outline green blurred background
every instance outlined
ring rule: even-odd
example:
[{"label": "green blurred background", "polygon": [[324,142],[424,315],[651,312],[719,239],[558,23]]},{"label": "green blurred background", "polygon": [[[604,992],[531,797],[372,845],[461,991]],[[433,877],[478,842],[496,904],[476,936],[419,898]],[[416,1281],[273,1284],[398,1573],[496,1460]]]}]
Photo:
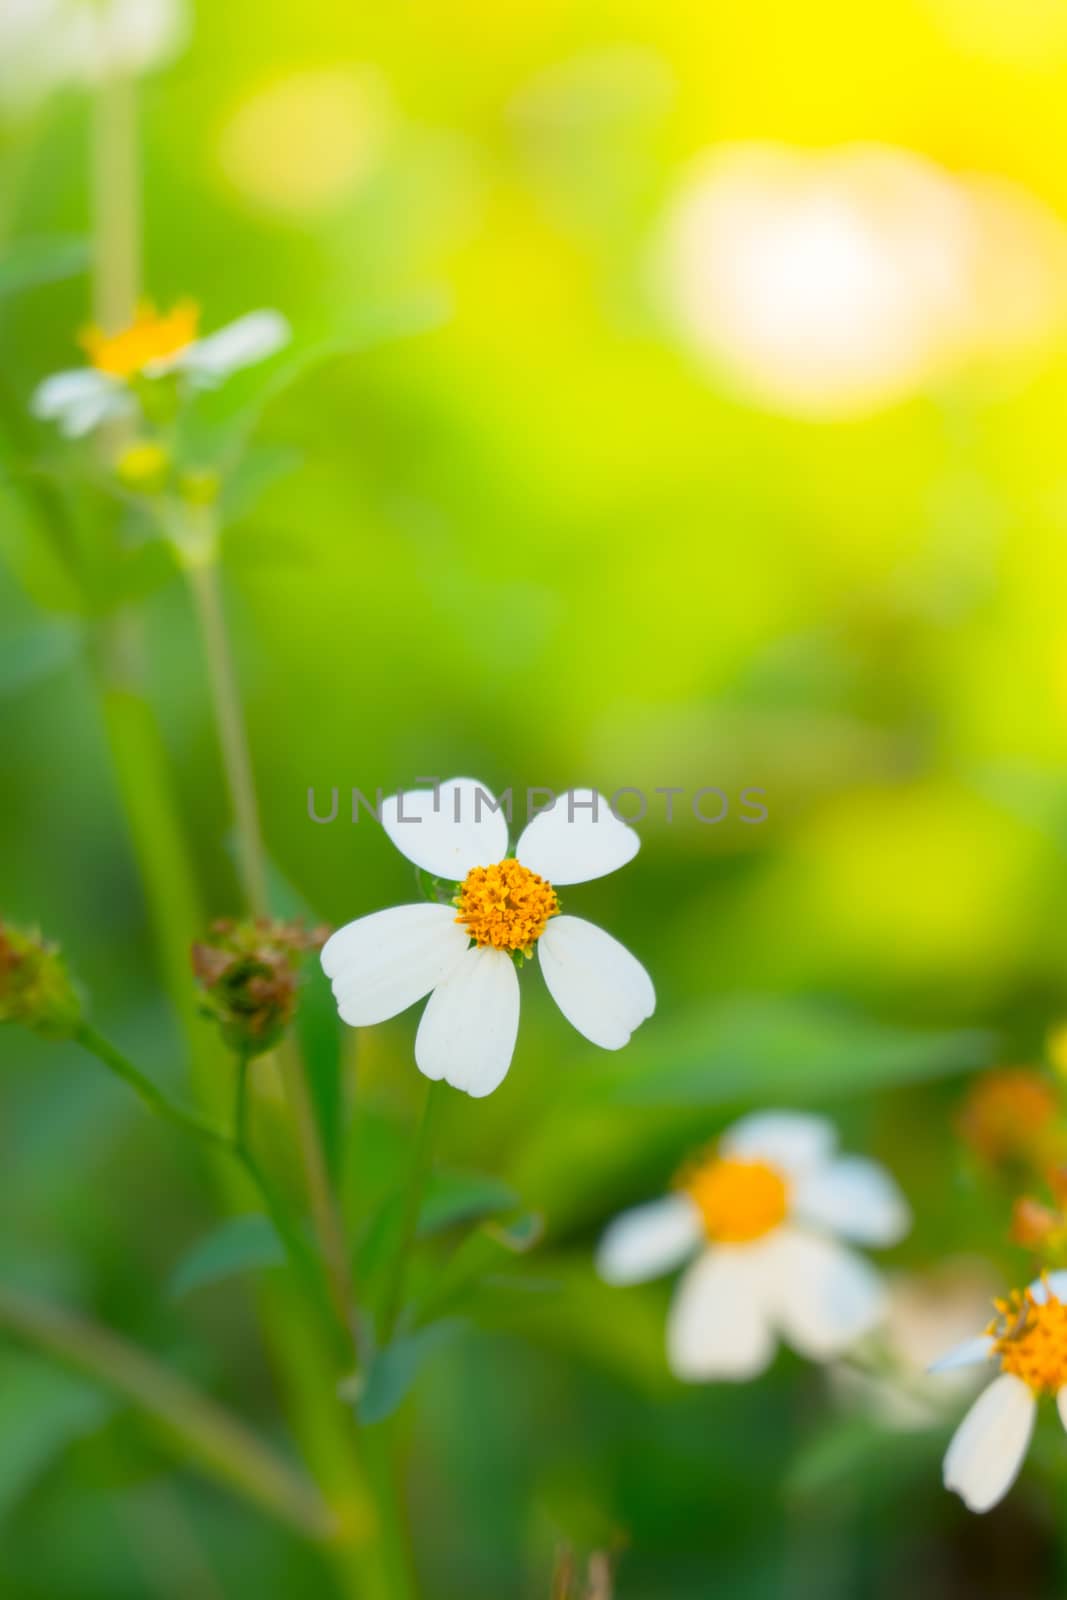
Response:
[{"label": "green blurred background", "polygon": [[[688,1389],[668,1378],[662,1346],[669,1285],[609,1291],[592,1276],[590,1247],[617,1209],[658,1193],[684,1156],[751,1104],[816,1105],[898,1175],[918,1219],[893,1268],[925,1275],[950,1259],[1012,1276],[1005,1202],[959,1156],[951,1123],[969,1070],[1036,1055],[1061,1006],[1067,849],[1064,417],[1067,413],[1067,13],[1051,0],[814,1],[546,0],[535,6],[456,0],[374,6],[233,0],[199,7],[190,48],[143,86],[146,281],[159,302],[195,295],[209,329],[258,305],[283,309],[302,347],[337,345],[265,409],[257,437],[264,482],[225,532],[224,578],[271,860],[289,901],[334,924],[411,896],[410,870],[372,823],[347,824],[344,794],[462,772],[504,785],[763,788],[769,820],[703,826],[652,801],[635,863],[567,901],[620,936],[654,974],[660,1008],[620,1057],[598,1055],[567,1029],[532,971],[512,1073],[488,1102],[448,1097],[439,1160],[499,1178],[546,1221],[542,1246],[490,1275],[388,1422],[425,1594],[435,1600],[547,1599],[555,1551],[611,1549],[621,1600],[861,1596],[1054,1596],[1065,1582],[1063,1445],[1052,1430],[1011,1500],[979,1521],[940,1490],[940,1457],[961,1404],[887,1429],[854,1397],[787,1355],[759,1384]],[[189,1048],[168,1002],[91,671],[95,626],[70,605],[19,463],[61,453],[24,415],[39,378],[73,362],[89,288],[75,275],[2,299],[5,488],[0,495],[1,909],[61,940],[105,1027],[159,1080],[185,1090]],[[173,1270],[219,1215],[206,1167],[77,1052],[5,1035],[0,1120],[0,1259],[9,1278],[78,1305],[155,1350],[281,1440],[286,1428],[243,1276],[176,1297]],[[130,1411],[25,1351],[0,1353],[0,1594],[23,1600],[332,1593],[317,1555],[171,1460]],[[237,908],[227,807],[197,636],[182,583],[156,551],[141,572],[145,665],[207,918]],[[319,1051],[318,1088],[357,1241],[401,1175],[420,1092],[410,1015],[338,1047],[320,979],[307,995]],[[4,245],[87,232],[87,104],[73,92],[3,124]],[[715,270],[676,221],[700,185],[735,171],[710,254],[740,252],[741,299],[716,305]],[[306,792],[343,791],[338,822],[311,823]],[[887,181],[871,145],[904,152]],[[262,1116],[281,1116],[265,1077]]]}]

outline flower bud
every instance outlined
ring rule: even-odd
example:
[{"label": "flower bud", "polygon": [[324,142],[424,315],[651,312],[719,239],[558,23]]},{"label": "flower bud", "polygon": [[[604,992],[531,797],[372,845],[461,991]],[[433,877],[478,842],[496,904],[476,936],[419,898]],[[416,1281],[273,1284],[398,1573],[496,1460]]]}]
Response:
[{"label": "flower bud", "polygon": [[171,465],[169,453],[160,445],[150,440],[141,440],[130,444],[120,453],[115,463],[116,476],[125,488],[140,494],[153,495],[160,493],[166,485]]},{"label": "flower bud", "polygon": [[1034,1253],[1046,1266],[1061,1266],[1067,1259],[1067,1218],[1062,1209],[1051,1207],[1031,1195],[1023,1195],[1016,1199],[1013,1206],[1010,1236],[1013,1242]]},{"label": "flower bud", "polygon": [[1014,1067],[983,1073],[970,1088],[957,1122],[958,1132],[966,1144],[989,1166],[1006,1171],[1019,1168],[1043,1175],[1049,1165],[1066,1157],[1064,1131],[1059,1118],[1059,1098],[1054,1083],[1043,1073],[1027,1067]]},{"label": "flower bud", "polygon": [[57,947],[46,942],[39,933],[19,930],[0,922],[0,1022],[17,1023],[48,1037],[70,1037],[82,1021],[82,1005]]},{"label": "flower bud", "polygon": [[306,952],[320,948],[329,934],[325,926],[306,930],[301,923],[259,919],[241,922],[223,918],[213,923],[207,938],[192,947],[192,968],[203,992],[202,1013],[219,1025],[225,1044],[236,1053],[248,1058],[269,1051],[279,1042],[293,1020],[297,1004],[301,959]]},{"label": "flower bud", "polygon": [[217,472],[207,468],[190,468],[182,473],[179,485],[181,497],[186,504],[196,507],[210,507],[217,503],[221,489],[221,481]]}]

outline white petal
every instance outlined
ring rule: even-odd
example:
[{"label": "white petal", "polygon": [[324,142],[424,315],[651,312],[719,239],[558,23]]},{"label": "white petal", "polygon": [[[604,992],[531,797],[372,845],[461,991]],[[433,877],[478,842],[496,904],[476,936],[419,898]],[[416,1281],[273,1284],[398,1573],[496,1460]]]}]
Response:
[{"label": "white petal", "polygon": [[927,1370],[932,1374],[951,1371],[983,1363],[991,1357],[994,1347],[994,1340],[987,1335],[979,1335],[955,1346],[931,1364]]},{"label": "white petal", "polygon": [[703,1233],[699,1212],[686,1195],[674,1194],[624,1212],[611,1223],[602,1236],[596,1255],[596,1268],[603,1280],[618,1285],[638,1283],[671,1271],[689,1257],[701,1242]]},{"label": "white petal", "polygon": [[668,1362],[675,1375],[687,1381],[722,1379],[739,1381],[759,1375],[773,1358],[775,1342],[769,1319],[760,1301],[754,1280],[752,1252],[725,1247],[705,1252],[685,1273],[675,1295],[668,1321]]},{"label": "white petal", "polygon": [[792,1211],[799,1220],[828,1230],[855,1242],[877,1246],[891,1246],[904,1236],[910,1225],[912,1215],[896,1183],[880,1165],[863,1157],[846,1156],[817,1167],[799,1180],[793,1196]]},{"label": "white petal", "polygon": [[42,420],[56,421],[66,437],[81,437],[109,418],[123,414],[132,407],[132,401],[125,389],[118,381],[90,367],[58,373],[44,380],[35,391],[31,403],[33,414]]},{"label": "white petal", "polygon": [[435,794],[433,789],[408,791],[385,800],[382,806],[382,824],[393,843],[411,861],[433,875],[451,881],[461,882],[473,866],[489,866],[507,857],[508,825],[503,812],[491,809],[496,801],[486,786],[471,778],[455,778],[441,784]]},{"label": "white petal", "polygon": [[275,310],[260,310],[246,315],[214,333],[194,342],[174,358],[151,364],[145,369],[149,376],[159,376],[170,370],[181,369],[207,384],[219,383],[234,372],[264,360],[276,353],[290,341],[291,329],[285,317]]},{"label": "white petal", "polygon": [[586,1038],[603,1048],[615,1050],[627,1044],[635,1028],[655,1011],[655,994],[651,979],[639,961],[616,940],[589,921],[560,914],[551,919],[536,946],[546,985],[566,1019]]},{"label": "white petal", "polygon": [[616,817],[604,796],[590,789],[576,789],[557,797],[553,805],[533,818],[520,836],[516,849],[516,858],[524,865],[556,885],[576,884],[597,878],[616,870],[632,859],[640,849],[640,838],[630,826]]},{"label": "white petal", "polygon": [[784,1338],[801,1354],[815,1360],[830,1360],[872,1329],[885,1314],[888,1295],[880,1275],[862,1257],[830,1239],[783,1226],[777,1233],[764,1254],[775,1318]]},{"label": "white petal", "polygon": [[1028,1292],[1037,1304],[1046,1304],[1050,1294],[1057,1300],[1067,1302],[1067,1270],[1059,1270],[1046,1273],[1028,1285]]},{"label": "white petal", "polygon": [[1025,1383],[1014,1374],[1001,1374],[975,1401],[958,1428],[948,1448],[944,1463],[944,1481],[946,1488],[957,1492],[971,1511],[985,1512],[998,1503],[1012,1485],[1021,1467],[1033,1428],[1036,1407],[1033,1395]]},{"label": "white petal", "polygon": [[331,981],[341,1018],[351,1026],[370,1026],[390,1018],[421,999],[446,978],[468,949],[468,935],[456,922],[453,908],[431,904],[412,904],[378,912],[353,921],[335,932],[321,949],[321,965]]},{"label": "white petal", "polygon": [[1057,1393],[1056,1400],[1057,1408],[1061,1422],[1066,1430],[1067,1428],[1067,1387],[1060,1389]]},{"label": "white petal", "polygon": [[767,1110],[750,1114],[726,1130],[720,1141],[721,1153],[769,1163],[796,1181],[830,1157],[836,1143],[836,1134],[832,1124],[822,1117],[791,1111]]},{"label": "white petal", "polygon": [[419,1069],[430,1079],[441,1079],[477,1098],[487,1095],[501,1083],[511,1063],[519,1022],[519,985],[514,963],[506,952],[490,948],[469,949],[445,981],[431,995],[416,1035],[415,1056]]}]

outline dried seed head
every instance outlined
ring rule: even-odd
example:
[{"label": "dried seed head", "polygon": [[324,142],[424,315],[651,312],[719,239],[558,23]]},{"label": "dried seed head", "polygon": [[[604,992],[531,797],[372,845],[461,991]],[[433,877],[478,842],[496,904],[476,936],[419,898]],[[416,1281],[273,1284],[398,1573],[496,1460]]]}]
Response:
[{"label": "dried seed head", "polygon": [[47,1037],[68,1037],[75,1032],[83,1017],[82,1005],[57,946],[50,944],[36,931],[20,930],[0,921],[0,1021],[17,1023]]},{"label": "dried seed head", "polygon": [[301,960],[306,952],[320,948],[330,932],[325,926],[308,929],[298,922],[282,922],[266,919],[238,922],[229,918],[214,922],[206,939],[193,945],[191,953],[193,971],[203,991],[202,1013],[219,1025],[225,1043],[235,1052],[248,1058],[270,1050],[279,1042],[293,1020],[297,1006]]}]

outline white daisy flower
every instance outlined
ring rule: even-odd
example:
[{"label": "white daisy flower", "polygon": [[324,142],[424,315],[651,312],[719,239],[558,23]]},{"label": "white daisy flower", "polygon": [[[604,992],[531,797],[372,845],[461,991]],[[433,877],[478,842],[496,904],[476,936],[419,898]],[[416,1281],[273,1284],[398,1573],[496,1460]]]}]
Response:
[{"label": "white daisy flower", "polygon": [[610,1284],[632,1284],[661,1275],[689,1261],[673,1302],[668,1323],[668,1361],[675,1375],[687,1381],[748,1379],[761,1373],[772,1360],[779,1335],[801,1354],[821,1362],[832,1359],[876,1325],[886,1310],[884,1282],[866,1260],[839,1241],[886,1247],[900,1240],[910,1224],[909,1208],[889,1174],[869,1159],[835,1155],[836,1135],[831,1124],[816,1115],[767,1110],[748,1115],[724,1133],[714,1151],[682,1171],[674,1194],[623,1213],[606,1229],[597,1254],[598,1271]]},{"label": "white daisy flower", "polygon": [[1067,1428],[1067,1270],[1050,1273],[995,1304],[998,1315],[984,1333],[957,1346],[932,1366],[931,1371],[948,1371],[995,1360],[999,1372],[966,1414],[949,1445],[943,1468],[945,1487],[958,1493],[970,1510],[981,1513],[993,1508],[1009,1490],[1021,1468],[1033,1429],[1039,1396],[1054,1396],[1061,1419]]},{"label": "white daisy flower", "polygon": [[421,1072],[480,1098],[499,1086],[510,1066],[519,1022],[519,987],[514,956],[537,954],[547,987],[565,1016],[584,1037],[606,1049],[620,1049],[655,1007],[654,987],[645,969],[620,943],[592,923],[561,913],[556,888],[601,877],[631,860],[641,844],[634,830],[614,816],[606,799],[590,790],[574,790],[531,819],[509,855],[507,821],[489,791],[474,779],[454,778],[432,790],[411,791],[387,799],[380,810],[383,826],[398,849],[427,874],[459,885],[453,905],[414,903],[375,913],[343,926],[327,942],[320,955],[344,1021],[357,1028],[383,1022],[430,994],[417,1032],[414,1057]]},{"label": "white daisy flower", "polygon": [[66,437],[81,437],[105,422],[134,413],[137,408],[135,385],[142,380],[155,380],[180,373],[191,388],[215,388],[234,372],[270,357],[286,345],[291,337],[288,321],[276,310],[261,310],[249,313],[210,335],[197,337],[200,309],[191,301],[182,301],[166,313],[158,313],[150,303],[143,304],[128,327],[109,335],[91,327],[80,338],[91,364],[83,368],[61,372],[44,380],[33,395],[32,410],[39,419],[56,422]]}]

